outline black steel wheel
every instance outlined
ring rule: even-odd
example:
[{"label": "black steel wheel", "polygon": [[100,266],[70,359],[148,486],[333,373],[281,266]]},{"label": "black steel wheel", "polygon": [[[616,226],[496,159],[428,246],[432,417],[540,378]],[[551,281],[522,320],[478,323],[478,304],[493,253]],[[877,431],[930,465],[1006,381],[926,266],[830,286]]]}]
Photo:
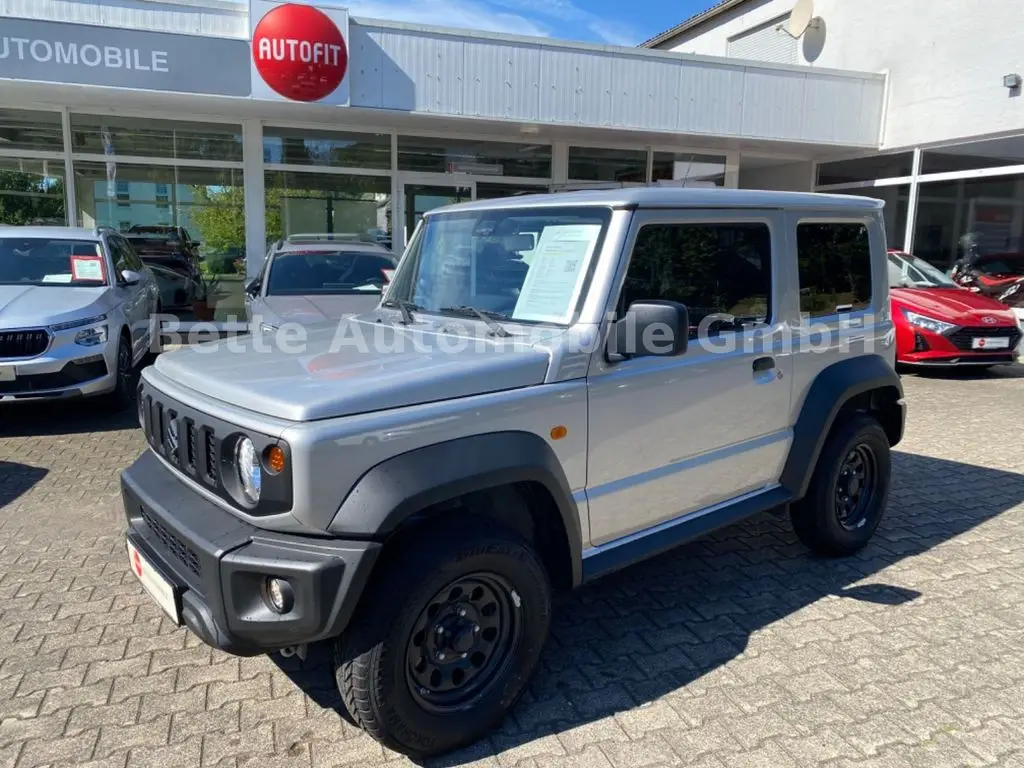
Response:
[{"label": "black steel wheel", "polygon": [[475,740],[497,724],[525,689],[546,641],[550,622],[550,584],[534,547],[501,524],[466,514],[434,518],[392,544],[375,566],[375,580],[361,598],[359,609],[335,646],[335,675],[345,706],[357,724],[386,747],[418,757],[442,753]]},{"label": "black steel wheel", "polygon": [[515,606],[520,597],[506,579],[491,573],[474,573],[453,582],[435,594],[416,621],[407,646],[407,682],[414,697],[424,709],[442,714],[455,712],[473,705],[506,670],[519,644],[522,628]]},{"label": "black steel wheel", "polygon": [[840,468],[835,488],[835,504],[840,525],[847,530],[854,531],[866,524],[870,515],[876,486],[877,469],[875,455],[870,446],[866,444],[859,444],[848,452]]},{"label": "black steel wheel", "polygon": [[867,413],[841,414],[842,420],[832,429],[821,452],[806,495],[790,507],[790,517],[799,540],[816,553],[828,556],[848,555],[860,550],[867,544],[883,517],[888,497],[891,473],[890,449],[887,436],[878,421]]}]

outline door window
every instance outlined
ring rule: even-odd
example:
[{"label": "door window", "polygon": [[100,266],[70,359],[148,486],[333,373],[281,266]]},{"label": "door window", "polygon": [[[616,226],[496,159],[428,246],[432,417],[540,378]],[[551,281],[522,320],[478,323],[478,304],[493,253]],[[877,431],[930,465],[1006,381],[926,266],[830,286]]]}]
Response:
[{"label": "door window", "polygon": [[797,249],[800,292],[800,312],[812,318],[863,309],[871,305],[871,255],[867,228],[864,224],[831,222],[805,222],[797,226]]},{"label": "door window", "polygon": [[691,338],[698,333],[713,335],[767,322],[770,316],[771,276],[771,239],[769,227],[763,223],[721,223],[717,224],[653,224],[642,227],[637,236],[620,299],[619,314],[624,313],[630,304],[639,300],[670,300],[686,305],[689,312]]}]

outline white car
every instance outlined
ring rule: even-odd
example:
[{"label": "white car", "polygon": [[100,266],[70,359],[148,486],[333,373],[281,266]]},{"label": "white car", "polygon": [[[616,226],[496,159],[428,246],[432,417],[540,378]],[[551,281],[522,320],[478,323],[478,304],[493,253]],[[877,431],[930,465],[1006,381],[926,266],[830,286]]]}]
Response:
[{"label": "white car", "polygon": [[153,335],[153,318],[160,298],[156,280],[125,239],[113,230],[31,226],[0,228],[0,402],[107,395],[112,405],[123,407],[132,400],[132,372],[146,354]]}]

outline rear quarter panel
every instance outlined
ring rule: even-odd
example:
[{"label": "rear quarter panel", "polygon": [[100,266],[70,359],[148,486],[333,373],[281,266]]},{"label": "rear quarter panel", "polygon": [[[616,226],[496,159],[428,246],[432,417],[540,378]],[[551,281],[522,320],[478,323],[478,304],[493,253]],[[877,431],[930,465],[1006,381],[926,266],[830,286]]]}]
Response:
[{"label": "rear quarter panel", "polygon": [[[792,211],[788,213],[791,251],[789,261],[793,266],[794,290],[786,303],[793,318],[794,370],[790,423],[795,424],[812,383],[826,367],[852,356],[875,354],[881,356],[891,367],[895,365],[896,339],[889,294],[886,244],[882,211],[866,209],[863,213],[853,211],[841,213]],[[803,222],[863,223],[867,227],[871,251],[872,289],[871,305],[863,310],[808,319],[800,317],[799,272],[797,246],[797,225]]]}]

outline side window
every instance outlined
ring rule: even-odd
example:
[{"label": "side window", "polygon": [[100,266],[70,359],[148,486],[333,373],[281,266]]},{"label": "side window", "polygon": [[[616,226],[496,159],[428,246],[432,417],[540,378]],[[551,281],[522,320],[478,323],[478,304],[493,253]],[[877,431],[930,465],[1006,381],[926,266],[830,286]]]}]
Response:
[{"label": "side window", "polygon": [[867,308],[871,302],[871,255],[867,228],[864,224],[815,222],[797,225],[797,250],[800,293],[800,312],[813,317],[818,317]]},{"label": "side window", "polygon": [[128,265],[128,269],[138,272],[140,272],[144,269],[144,265],[141,259],[135,251],[133,247],[129,242],[122,238],[117,238],[118,246],[123,250],[125,260]]},{"label": "side window", "polygon": [[131,268],[128,264],[126,251],[121,245],[120,238],[109,236],[107,242],[114,265],[115,273],[117,276],[117,281],[121,282],[120,274],[125,270]]},{"label": "side window", "polygon": [[726,224],[659,224],[643,226],[638,233],[620,299],[619,312],[623,313],[632,302],[645,299],[670,300],[687,305],[692,335],[696,333],[702,321],[710,315],[725,313],[735,317],[735,322],[727,325],[714,319],[705,330],[711,335],[725,331],[741,330],[743,325],[768,322],[770,315],[771,277],[771,238],[768,226],[762,223],[730,223]]}]

